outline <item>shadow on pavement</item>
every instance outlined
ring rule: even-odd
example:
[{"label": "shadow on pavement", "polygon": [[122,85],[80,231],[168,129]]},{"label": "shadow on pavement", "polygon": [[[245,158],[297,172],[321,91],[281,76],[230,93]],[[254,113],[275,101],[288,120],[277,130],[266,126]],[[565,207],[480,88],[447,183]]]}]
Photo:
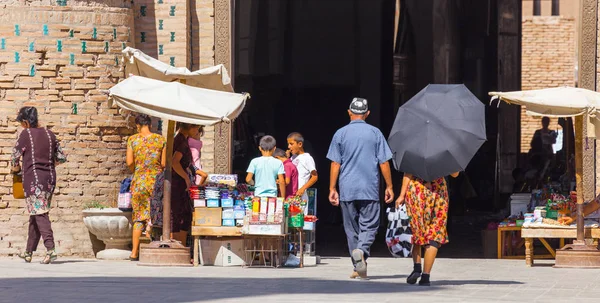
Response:
[{"label": "shadow on pavement", "polygon": [[505,281],[483,280],[439,280],[435,281],[436,280],[432,281],[432,285],[439,286],[449,286],[472,285],[506,285],[523,284],[522,282],[512,281]]},{"label": "shadow on pavement", "polygon": [[[278,294],[303,294],[310,295],[347,294],[365,295],[386,293],[419,292],[426,292],[430,290],[439,290],[439,288],[413,287],[404,283],[358,281],[354,280],[342,281],[300,278],[194,278],[144,277],[75,277],[73,278],[10,278],[0,279],[0,297],[11,302],[117,302],[122,302],[128,298],[129,302],[180,302],[203,301],[222,299],[234,299],[241,300],[254,298],[258,296]],[[438,281],[437,285],[466,284],[483,283],[492,284],[519,284],[518,282],[504,281]]]}]

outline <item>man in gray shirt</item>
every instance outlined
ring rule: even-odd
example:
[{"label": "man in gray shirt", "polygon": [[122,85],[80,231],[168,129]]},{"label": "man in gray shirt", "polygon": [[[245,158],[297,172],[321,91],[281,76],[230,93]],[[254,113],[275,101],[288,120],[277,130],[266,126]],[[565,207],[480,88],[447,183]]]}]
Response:
[{"label": "man in gray shirt", "polygon": [[[391,203],[394,197],[389,161],[393,156],[383,135],[379,129],[366,123],[365,120],[369,114],[367,99],[354,98],[350,105],[348,112],[351,121],[348,125],[338,130],[333,137],[327,156],[331,161],[330,188],[329,200],[333,206],[341,205],[344,227],[354,268],[351,278],[367,278],[367,266],[366,261],[370,253],[370,247],[375,239],[380,223],[379,180],[379,167],[386,183],[385,198],[385,203]],[[335,186],[339,175],[339,194]]]}]

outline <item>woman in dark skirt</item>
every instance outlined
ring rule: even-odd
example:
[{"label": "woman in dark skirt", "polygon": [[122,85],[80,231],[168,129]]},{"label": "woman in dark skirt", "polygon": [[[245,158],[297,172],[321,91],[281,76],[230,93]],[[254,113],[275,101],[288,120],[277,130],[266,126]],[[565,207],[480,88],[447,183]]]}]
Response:
[{"label": "woman in dark skirt", "polygon": [[184,123],[178,123],[178,134],[175,136],[173,145],[172,176],[171,201],[172,220],[171,223],[172,238],[181,242],[185,246],[187,242],[187,234],[191,226],[192,216],[192,204],[188,189],[193,184],[192,181],[195,175],[190,169],[192,162],[192,154],[188,142],[189,133],[193,125]]},{"label": "woman in dark skirt", "polygon": [[[36,251],[39,240],[43,238],[47,253],[41,263],[48,264],[55,260],[57,256],[50,220],[48,214],[51,208],[51,202],[56,183],[56,165],[66,162],[66,158],[54,133],[47,129],[39,127],[37,109],[33,107],[22,107],[18,113],[17,120],[24,129],[20,134],[11,156],[11,164],[13,173],[23,172],[23,185],[26,203],[29,214],[29,232],[26,250],[18,256],[31,263],[33,251]],[[21,157],[23,164],[19,165]]]}]

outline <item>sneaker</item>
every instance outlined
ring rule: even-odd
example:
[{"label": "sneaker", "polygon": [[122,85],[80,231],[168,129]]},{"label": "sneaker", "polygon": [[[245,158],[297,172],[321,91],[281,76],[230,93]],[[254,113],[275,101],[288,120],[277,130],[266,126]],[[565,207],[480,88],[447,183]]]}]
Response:
[{"label": "sneaker", "polygon": [[57,254],[55,250],[53,249],[49,251],[48,251],[45,256],[44,259],[39,263],[44,264],[49,264],[56,260],[57,258]]},{"label": "sneaker", "polygon": [[18,257],[25,260],[25,262],[30,263],[32,260],[32,252],[29,252],[25,251],[18,255]]},{"label": "sneaker", "polygon": [[418,272],[414,271],[408,276],[407,281],[407,283],[412,285],[417,283],[417,281],[421,276],[421,272]]},{"label": "sneaker", "polygon": [[352,251],[351,256],[355,264],[355,271],[359,276],[361,278],[367,278],[367,265],[364,259],[364,253],[361,249],[356,249]]}]

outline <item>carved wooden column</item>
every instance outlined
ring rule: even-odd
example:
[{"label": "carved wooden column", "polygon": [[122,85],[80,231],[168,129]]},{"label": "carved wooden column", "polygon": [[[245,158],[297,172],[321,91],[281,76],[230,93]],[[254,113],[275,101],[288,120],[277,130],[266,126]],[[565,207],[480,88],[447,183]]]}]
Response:
[{"label": "carved wooden column", "polygon": [[[597,45],[597,26],[598,0],[581,0],[581,22],[579,28],[579,61],[578,86],[585,89],[596,90],[596,65],[597,59],[596,55]],[[587,201],[595,197],[596,181],[596,162],[595,157],[596,151],[595,140],[587,138],[587,123],[584,124],[583,161],[583,189],[578,189],[578,194],[583,193],[583,197]]]},{"label": "carved wooden column", "polygon": [[[215,64],[224,64],[230,76],[233,80],[234,76],[232,60],[232,36],[233,0],[214,0],[215,16]],[[232,123],[220,123],[215,126],[215,136],[214,173],[231,173],[233,156],[232,153]]]}]

